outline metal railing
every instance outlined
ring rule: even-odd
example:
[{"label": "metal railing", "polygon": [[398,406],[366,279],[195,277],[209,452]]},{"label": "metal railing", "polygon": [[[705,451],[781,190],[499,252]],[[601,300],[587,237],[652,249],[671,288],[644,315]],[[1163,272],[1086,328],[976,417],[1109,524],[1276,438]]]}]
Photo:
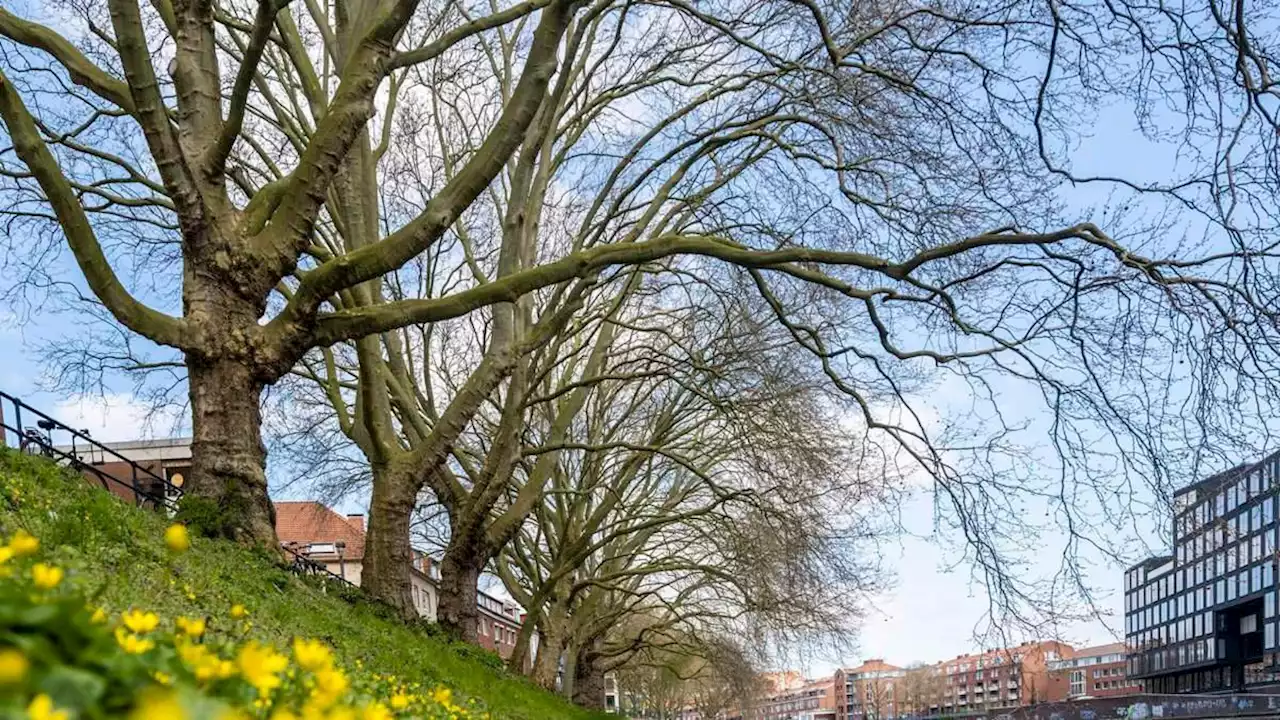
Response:
[{"label": "metal railing", "polygon": [[[108,491],[115,487],[131,491],[136,506],[162,508],[171,513],[175,513],[184,490],[155,472],[91,437],[87,431],[74,429],[7,393],[0,391],[0,447],[15,447],[25,453],[47,457],[57,463],[94,478]],[[319,576],[354,588],[358,586],[324,566],[289,547],[281,545],[281,549],[289,557],[288,569],[301,576]],[[108,463],[127,468],[127,478],[118,477],[102,466]],[[65,444],[56,442],[64,435],[69,439]]]},{"label": "metal railing", "polygon": [[[7,393],[0,391],[0,446],[13,446],[26,453],[43,456],[79,472],[91,475],[109,492],[115,487],[130,490],[135,505],[163,508],[171,512],[177,511],[177,500],[183,492],[166,478],[128,458],[106,445],[91,438],[87,431],[74,429]],[[122,465],[128,475],[123,478],[101,467],[108,463]],[[10,445],[10,435],[15,443]],[[67,442],[59,442],[64,436]]]}]

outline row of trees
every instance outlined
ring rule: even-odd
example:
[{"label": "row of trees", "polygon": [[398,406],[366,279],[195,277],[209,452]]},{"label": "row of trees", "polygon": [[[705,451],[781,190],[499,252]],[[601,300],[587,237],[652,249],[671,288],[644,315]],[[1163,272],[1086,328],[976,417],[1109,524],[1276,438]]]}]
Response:
[{"label": "row of trees", "polygon": [[[1,157],[10,298],[67,285],[50,253],[69,248],[77,272],[69,284],[122,331],[56,350],[84,378],[111,371],[180,373],[194,432],[188,511],[211,534],[275,546],[262,412],[319,474],[368,483],[371,500],[364,584],[407,614],[413,532],[442,539],[441,622],[473,640],[480,573],[494,571],[529,611],[547,651],[532,673],[549,685],[561,654],[584,686],[657,647],[704,653],[728,636],[753,638],[752,647],[840,633],[878,577],[874,540],[899,495],[912,487],[934,493],[937,530],[953,539],[992,599],[992,620],[1036,624],[1092,597],[1077,553],[1124,554],[1102,539],[1129,525],[1174,483],[1268,444],[1278,386],[1277,177],[1273,23],[1214,0],[1174,10],[1127,2],[825,2],[821,0],[531,0],[507,5],[463,0],[83,0],[44,5],[47,17],[0,8],[0,113],[10,144]],[[1156,151],[1110,163],[1089,140],[1096,112],[1120,110]],[[1042,585],[1024,565],[1046,537],[1063,537],[1061,570]]]}]

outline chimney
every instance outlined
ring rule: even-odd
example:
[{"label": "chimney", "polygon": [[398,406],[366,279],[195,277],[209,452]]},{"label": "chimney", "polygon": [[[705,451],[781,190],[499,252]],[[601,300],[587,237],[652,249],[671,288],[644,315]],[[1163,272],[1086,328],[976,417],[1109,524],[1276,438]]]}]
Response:
[{"label": "chimney", "polygon": [[363,533],[365,530],[365,518],[364,514],[348,514],[346,517],[348,524],[357,529]]}]

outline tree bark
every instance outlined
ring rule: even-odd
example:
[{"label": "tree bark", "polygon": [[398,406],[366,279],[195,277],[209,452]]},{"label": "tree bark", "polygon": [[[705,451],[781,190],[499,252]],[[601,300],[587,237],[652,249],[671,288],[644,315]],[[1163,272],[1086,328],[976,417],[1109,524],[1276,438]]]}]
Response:
[{"label": "tree bark", "polygon": [[572,695],[573,702],[580,707],[595,710],[603,710],[605,705],[605,673],[594,650],[599,639],[587,642],[579,653],[574,669],[574,685]]},{"label": "tree bark", "polygon": [[459,640],[473,644],[478,644],[478,580],[485,561],[474,548],[451,545],[442,559],[439,593],[439,624],[451,635]]},{"label": "tree bark", "polygon": [[374,597],[396,609],[397,613],[407,619],[418,618],[412,595],[410,524],[416,498],[411,480],[389,471],[374,474],[368,532],[365,539],[364,562],[362,573],[362,587]]},{"label": "tree bark", "polygon": [[204,533],[248,544],[258,544],[279,553],[274,508],[269,497],[265,472],[266,450],[261,441],[261,416],[259,403],[264,384],[255,377],[250,366],[241,359],[208,359],[188,352],[187,360],[193,431],[191,476],[184,490],[184,514]]},{"label": "tree bark", "polygon": [[531,675],[531,679],[542,688],[553,692],[557,690],[556,683],[566,638],[564,611],[560,603],[556,603],[548,611],[542,624],[543,631]]}]

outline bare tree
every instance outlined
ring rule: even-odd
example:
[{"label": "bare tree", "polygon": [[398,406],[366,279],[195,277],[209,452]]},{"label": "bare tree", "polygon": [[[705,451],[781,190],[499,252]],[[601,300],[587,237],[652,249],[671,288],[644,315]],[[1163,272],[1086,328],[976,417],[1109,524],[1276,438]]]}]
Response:
[{"label": "bare tree", "polygon": [[[767,614],[779,633],[798,628],[843,637],[870,576],[863,563],[806,562],[822,552],[837,557],[873,556],[868,517],[892,515],[892,484],[868,454],[858,455],[861,439],[838,432],[838,420],[820,410],[827,385],[787,363],[797,358],[789,342],[746,318],[718,319],[714,333],[706,321],[682,322],[667,302],[658,313],[619,318],[618,345],[596,372],[589,401],[569,426],[556,428],[557,415],[534,411],[523,433],[524,454],[532,459],[560,450],[540,503],[495,566],[511,594],[529,613],[511,662],[521,668],[533,633],[539,633],[539,652],[531,671],[536,682],[552,689],[563,650],[576,656],[577,648],[637,612],[653,618],[653,607],[666,605],[669,622],[706,627],[754,613],[763,622]],[[774,558],[759,553],[770,544],[748,536],[741,526],[750,516],[772,518],[812,534],[813,545]],[[794,584],[785,600],[761,589],[769,585],[732,575],[728,564],[753,552],[760,561],[746,576],[783,577],[789,569],[821,574],[804,593]],[[633,654],[646,639],[628,637],[614,655]],[[605,646],[593,646],[594,655],[604,655]]]},{"label": "bare tree", "polygon": [[[13,146],[2,167],[14,253],[35,257],[64,238],[94,299],[130,332],[182,354],[196,435],[189,493],[214,508],[220,534],[272,543],[259,413],[262,392],[307,360],[324,364],[324,349],[346,342],[360,365],[352,409],[375,477],[372,571],[392,593],[410,511],[424,486],[453,509],[448,591],[462,598],[482,559],[511,535],[542,495],[538,481],[527,483],[494,531],[489,502],[455,504],[457,467],[474,459],[481,499],[507,492],[535,356],[562,334],[600,282],[620,282],[617,268],[648,265],[754,299],[754,308],[786,330],[868,430],[896,442],[904,472],[927,476],[937,496],[939,524],[955,532],[993,596],[993,611],[1035,625],[1035,608],[1087,590],[1071,556],[1132,517],[1132,507],[1200,469],[1269,442],[1276,397],[1276,150],[1274,29],[1243,6],[1208,0],[1173,9],[1123,2],[981,4],[730,0],[709,3],[539,0],[504,6],[377,0],[320,4],[109,0],[74,4],[67,33],[0,10],[6,70],[0,77],[0,113]],[[396,347],[413,328],[478,327],[469,366],[446,399],[385,404],[384,386],[403,394]],[[1135,166],[1088,173],[1075,152],[1104,108],[1131,110],[1138,132],[1181,153],[1156,181]],[[1066,528],[1062,570],[1047,589],[1024,582],[1018,550],[1050,528]],[[480,458],[455,452],[486,406],[507,424]],[[929,420],[927,393],[947,381],[966,394],[957,416]],[[168,260],[167,282],[137,283],[116,270],[128,258],[145,276]],[[394,167],[398,202],[388,205],[376,195]],[[441,610],[465,627],[470,600]],[[1008,397],[1034,401],[1037,413],[1014,413]],[[1101,192],[1115,197],[1106,210],[1082,207]],[[430,287],[404,287],[405,271]],[[406,425],[421,443],[400,445]]]}]

